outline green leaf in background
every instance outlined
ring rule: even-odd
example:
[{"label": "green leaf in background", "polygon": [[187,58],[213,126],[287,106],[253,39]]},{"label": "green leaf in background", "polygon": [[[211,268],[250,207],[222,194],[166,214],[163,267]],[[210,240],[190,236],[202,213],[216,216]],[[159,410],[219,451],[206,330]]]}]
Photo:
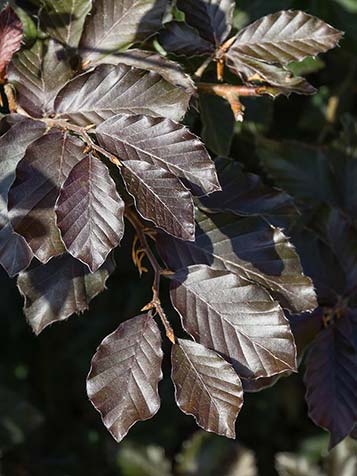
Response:
[{"label": "green leaf in background", "polygon": [[125,443],[121,445],[117,458],[117,461],[120,468],[122,476],[172,476],[171,469],[171,464],[165,456],[164,448],[152,445],[145,446],[141,446],[130,443]]}]

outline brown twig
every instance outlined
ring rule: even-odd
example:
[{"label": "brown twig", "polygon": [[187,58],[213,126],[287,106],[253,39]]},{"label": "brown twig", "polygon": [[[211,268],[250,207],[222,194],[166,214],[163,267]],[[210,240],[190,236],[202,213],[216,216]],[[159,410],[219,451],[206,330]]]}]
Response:
[{"label": "brown twig", "polygon": [[145,228],[137,214],[131,209],[127,208],[125,212],[125,216],[130,222],[134,228],[139,240],[141,244],[141,249],[146,255],[154,272],[154,280],[152,288],[153,293],[153,297],[150,303],[143,308],[142,311],[146,311],[154,309],[161,320],[166,332],[166,335],[172,343],[176,343],[174,332],[170,324],[162,307],[159,296],[161,276],[167,274],[161,267],[151,249],[149,245],[144,232]]}]

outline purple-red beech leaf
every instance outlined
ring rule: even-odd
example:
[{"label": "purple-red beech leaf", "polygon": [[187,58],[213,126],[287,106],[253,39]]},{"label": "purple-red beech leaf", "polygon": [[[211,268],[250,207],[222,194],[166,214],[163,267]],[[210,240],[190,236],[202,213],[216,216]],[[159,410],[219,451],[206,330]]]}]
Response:
[{"label": "purple-red beech leaf", "polygon": [[90,273],[88,267],[68,254],[64,254],[54,258],[46,264],[35,264],[28,270],[20,273],[17,282],[20,293],[25,297],[24,312],[28,322],[37,335],[46,327],[55,322],[66,320],[73,314],[79,314],[87,310],[91,300],[106,289],[105,284],[110,274],[114,271],[115,265],[111,255],[104,264],[96,273]]},{"label": "purple-red beech leaf", "polygon": [[330,448],[334,447],[352,432],[357,421],[357,344],[355,340],[357,329],[357,319],[352,313],[339,319],[329,327],[321,332],[315,340],[309,352],[304,380],[307,389],[306,394],[306,399],[309,410],[309,416],[317,425],[331,432],[330,443]]},{"label": "purple-red beech leaf", "polygon": [[85,20],[92,7],[92,0],[41,0],[40,21],[41,27],[53,38],[63,45],[75,48],[78,46],[82,33]]},{"label": "purple-red beech leaf", "polygon": [[296,61],[301,61],[309,56],[315,56],[335,47],[343,34],[323,21],[302,11],[286,10],[288,11],[281,11],[268,15],[258,20],[239,31],[233,44],[230,49],[230,53],[247,56],[265,62],[275,64],[286,64]]},{"label": "purple-red beech leaf", "polygon": [[23,28],[20,20],[14,11],[9,5],[0,12],[0,83],[2,83],[6,76],[6,69],[13,56],[20,48],[23,35]]},{"label": "purple-red beech leaf", "polygon": [[172,364],[172,377],[175,387],[175,396],[177,404],[184,413],[194,416],[199,426],[208,431],[230,438],[235,438],[235,423],[243,403],[243,392],[240,379],[231,365],[215,352],[198,343],[187,340],[179,339],[177,343],[173,345],[171,358]]},{"label": "purple-red beech leaf", "polygon": [[38,260],[43,263],[47,263],[52,257],[63,253],[65,249],[56,224],[56,217],[54,208],[62,185],[75,165],[86,155],[82,152],[85,145],[81,140],[65,132],[53,130],[33,143],[27,150],[24,157],[19,163],[16,170],[16,178],[10,190],[8,207],[10,220],[15,231],[24,237]]},{"label": "purple-red beech leaf", "polygon": [[220,46],[227,37],[231,30],[235,5],[235,0],[177,0],[177,7],[185,13],[185,21],[191,26],[195,28],[199,31],[201,37],[210,42],[216,46]]},{"label": "purple-red beech leaf", "polygon": [[143,41],[160,30],[164,13],[168,5],[168,0],[94,0],[93,10],[87,19],[80,45],[81,54],[85,61],[90,61],[113,51],[122,49],[131,44]]},{"label": "purple-red beech leaf", "polygon": [[281,229],[273,227],[258,217],[249,217],[238,219],[232,215],[224,214],[207,215],[197,210],[196,215],[196,240],[191,243],[176,240],[162,234],[158,236],[157,245],[160,254],[170,269],[177,270],[193,264],[207,264],[223,270],[228,270],[241,278],[257,284],[264,287],[280,302],[282,306],[296,313],[311,311],[317,307],[316,294],[311,280],[304,276],[299,257],[294,248]]},{"label": "purple-red beech leaf", "polygon": [[95,272],[103,264],[111,250],[119,245],[124,232],[124,203],[117,191],[115,183],[111,177],[107,166],[100,160],[90,153],[74,166],[69,174],[60,191],[56,206],[57,225],[61,232],[62,239],[68,252],[83,263],[87,264],[91,271]]},{"label": "purple-red beech leaf", "polygon": [[139,160],[164,169],[176,176],[198,186],[202,193],[207,194],[220,190],[219,184],[214,164],[202,142],[185,127],[171,120],[163,118],[155,118],[144,116],[136,116],[120,115],[109,119],[97,127],[96,133],[100,144],[123,161],[128,160]]},{"label": "purple-red beech leaf", "polygon": [[16,233],[14,231],[8,217],[8,193],[15,176],[16,167],[18,163],[24,155],[28,146],[46,132],[46,126],[40,122],[22,118],[11,127],[0,139],[0,262],[10,276],[14,276],[30,264],[32,257],[32,253],[24,238]]},{"label": "purple-red beech leaf", "polygon": [[208,348],[216,351],[232,364],[240,377],[254,379],[261,377],[267,377],[290,371],[296,371],[296,349],[289,323],[280,307],[263,288],[242,279],[228,271],[214,269],[204,265],[194,265],[180,271],[172,278],[171,289],[171,301],[180,315],[184,329],[198,342]]},{"label": "purple-red beech leaf", "polygon": [[186,112],[191,98],[191,94],[179,87],[173,85],[158,74],[120,64],[116,66],[102,64],[91,71],[78,76],[72,80],[59,92],[55,102],[55,110],[61,116],[69,119],[80,125],[97,124],[117,114],[139,114],[168,117],[174,120],[180,120]]},{"label": "purple-red beech leaf", "polygon": [[138,160],[128,160],[123,163],[123,167],[120,170],[128,192],[134,197],[136,206],[138,211],[142,217],[153,222],[156,226],[166,231],[167,233],[183,240],[194,240],[195,233],[194,206],[192,196],[190,192],[180,181],[176,176],[155,164],[151,164],[147,162]]},{"label": "purple-red beech leaf", "polygon": [[161,338],[160,331],[150,313],[144,314],[128,320],[120,325],[118,329],[103,340],[92,360],[91,367],[87,380],[87,392],[90,400],[94,406],[101,414],[103,422],[114,438],[119,442],[125,437],[129,430],[136,422],[150,419],[156,414],[160,406],[160,399],[158,391],[158,384],[162,377],[161,365],[162,361]]},{"label": "purple-red beech leaf", "polygon": [[26,49],[18,53],[13,59],[9,67],[8,74],[8,79],[15,86],[17,93],[17,103],[28,113],[34,117],[40,117],[54,112],[54,100],[58,92],[67,82],[73,75],[73,74],[66,51],[52,39],[47,42],[39,40],[29,49]]},{"label": "purple-red beech leaf", "polygon": [[165,50],[179,56],[199,56],[212,54],[214,51],[214,45],[200,36],[197,30],[183,22],[178,22],[174,21],[165,25],[165,29],[160,34],[160,41]]}]

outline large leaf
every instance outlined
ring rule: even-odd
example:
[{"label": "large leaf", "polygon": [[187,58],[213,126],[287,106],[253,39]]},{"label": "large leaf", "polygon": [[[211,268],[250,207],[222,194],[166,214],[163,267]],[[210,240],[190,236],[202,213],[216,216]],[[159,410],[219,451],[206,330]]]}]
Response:
[{"label": "large leaf", "polygon": [[54,99],[57,93],[73,75],[65,50],[53,40],[46,43],[39,40],[30,49],[26,49],[17,54],[13,59],[9,67],[8,76],[9,81],[15,85],[17,92],[17,102],[25,111],[34,117],[40,117],[53,112]]},{"label": "large leaf", "polygon": [[188,340],[179,339],[172,349],[172,379],[175,385],[175,395],[177,403],[183,412],[194,416],[199,426],[206,430],[231,438],[235,438],[235,422],[243,403],[243,393],[241,381],[231,365],[215,352],[206,348],[202,345]]},{"label": "large leaf", "polygon": [[278,303],[274,301],[264,289],[248,282],[228,271],[217,270],[204,265],[195,265],[182,270],[172,278],[171,299],[174,306],[181,316],[183,327],[196,341],[209,348],[218,352],[233,365],[238,374],[244,378],[255,378],[272,376],[290,370],[296,370],[296,349],[288,321]]},{"label": "large leaf", "polygon": [[6,74],[6,69],[14,54],[20,49],[23,33],[22,25],[20,20],[14,11],[9,5],[5,9],[0,12],[0,84],[4,81]]},{"label": "large leaf", "polygon": [[287,10],[289,11],[280,11],[264,17],[256,21],[240,31],[237,36],[235,41],[231,47],[231,52],[246,55],[261,61],[270,63],[287,64],[294,61],[300,61],[309,56],[315,56],[335,47],[342,36],[342,33],[323,21],[302,11]]},{"label": "large leaf", "polygon": [[124,232],[124,203],[117,191],[115,183],[111,177],[108,169],[102,161],[91,154],[82,159],[71,171],[67,179],[63,184],[56,205],[57,224],[67,250],[73,256],[89,266],[90,270],[94,272],[103,264],[111,250],[119,245]]},{"label": "large leaf", "polygon": [[81,140],[65,132],[53,131],[35,141],[28,149],[25,155],[18,165],[16,172],[16,178],[10,190],[8,207],[10,220],[15,231],[24,237],[35,255],[43,263],[48,262],[53,256],[57,256],[65,251],[56,222],[56,217],[54,209],[60,188],[68,176],[73,167],[85,156],[83,152],[84,144]]},{"label": "large leaf", "polygon": [[162,23],[162,18],[168,4],[168,0],[95,0],[93,10],[91,14],[87,19],[83,35],[80,44],[82,55],[86,61],[90,61],[99,56],[107,54],[113,51],[118,50],[133,43],[140,42],[157,32],[160,28]]},{"label": "large leaf", "polygon": [[130,429],[136,422],[149,419],[156,414],[160,406],[160,398],[158,392],[158,384],[162,377],[161,365],[162,361],[161,339],[160,332],[151,314],[143,314],[122,323],[116,331],[104,339],[93,358],[90,372],[87,381],[87,393],[94,407],[101,413],[104,424],[118,442],[122,440]]},{"label": "large leaf", "polygon": [[174,21],[165,25],[165,29],[160,34],[160,42],[166,50],[178,56],[198,56],[212,54],[214,51],[214,45],[200,36],[197,30],[183,22],[178,22]]},{"label": "large leaf", "polygon": [[59,93],[55,102],[55,110],[60,116],[68,118],[80,125],[97,124],[117,114],[142,114],[167,117],[180,120],[187,110],[191,94],[171,84],[157,74],[120,64],[116,66],[112,65],[100,65],[94,70],[81,75],[69,82]]},{"label": "large leaf", "polygon": [[254,217],[238,219],[230,215],[219,214],[210,216],[198,211],[196,217],[197,226],[196,233],[196,240],[189,244],[163,235],[159,236],[157,243],[160,254],[171,269],[176,270],[194,264],[207,264],[223,270],[228,270],[240,277],[264,287],[281,302],[284,307],[296,313],[311,311],[317,307],[316,295],[311,280],[304,276],[299,258],[292,245],[284,234],[281,229],[272,227],[263,220]]},{"label": "large leaf", "polygon": [[66,46],[73,47],[77,47],[81,36],[85,20],[92,7],[92,0],[42,0],[41,4],[40,19],[41,27],[47,31],[50,36]]},{"label": "large leaf", "polygon": [[24,238],[14,232],[8,217],[8,193],[12,183],[15,178],[15,171],[18,163],[24,155],[28,145],[45,133],[46,129],[45,124],[29,119],[24,119],[14,124],[0,139],[0,263],[6,270],[11,277],[28,266],[32,258],[32,254]]},{"label": "large leaf", "polygon": [[114,154],[122,160],[140,160],[165,169],[169,172],[198,186],[201,191],[206,194],[220,190],[214,163],[211,160],[202,142],[185,127],[168,119],[142,116],[134,116],[122,115],[111,118],[100,125],[96,130],[98,139],[101,145]]},{"label": "large leaf", "polygon": [[187,188],[180,182],[178,178],[166,170],[156,165],[152,165],[146,162],[137,160],[129,160],[124,162],[121,172],[127,188],[128,192],[134,197],[137,208],[142,217],[153,222],[157,226],[172,235],[183,240],[194,240],[195,231],[194,218],[194,207],[191,194]]},{"label": "large leaf", "polygon": [[47,264],[35,264],[28,270],[20,273],[18,279],[18,287],[25,300],[24,313],[34,332],[38,334],[46,327],[55,322],[63,321],[75,313],[79,314],[88,309],[89,302],[100,293],[105,290],[105,283],[114,269],[113,257],[109,257],[105,264],[94,274],[90,273],[88,267],[67,254],[54,258]]},{"label": "large leaf", "polygon": [[270,187],[263,184],[259,176],[249,173],[245,173],[239,163],[230,159],[220,158],[215,161],[216,168],[222,188],[222,192],[215,193],[207,197],[202,197],[200,201],[205,208],[215,211],[221,211],[230,212],[239,215],[254,215],[267,217],[268,219],[278,217],[296,216],[297,211],[292,198],[284,192],[278,190]]},{"label": "large leaf", "polygon": [[330,447],[334,447],[343,439],[351,433],[357,421],[357,346],[353,336],[356,331],[357,321],[355,316],[351,315],[342,318],[319,334],[310,350],[305,377],[305,383],[307,388],[306,399],[309,410],[309,415],[316,424],[331,432]]},{"label": "large leaf", "polygon": [[188,24],[196,28],[200,33],[203,38],[217,46],[220,46],[222,42],[226,39],[232,27],[233,15],[235,4],[234,0],[177,0],[177,7],[185,13],[185,19]]}]

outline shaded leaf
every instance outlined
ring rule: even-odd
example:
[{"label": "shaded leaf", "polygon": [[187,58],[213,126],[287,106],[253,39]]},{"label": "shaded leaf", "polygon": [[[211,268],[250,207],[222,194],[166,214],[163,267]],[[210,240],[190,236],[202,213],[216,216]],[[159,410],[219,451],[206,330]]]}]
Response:
[{"label": "shaded leaf", "polygon": [[60,191],[56,206],[57,225],[61,232],[62,239],[69,253],[87,265],[93,273],[103,264],[111,250],[119,245],[124,232],[124,203],[117,191],[115,183],[111,177],[108,169],[102,161],[90,154],[85,157],[73,167]]},{"label": "shaded leaf", "polygon": [[241,379],[244,392],[254,393],[262,391],[267,389],[275,385],[282,377],[286,377],[291,375],[291,372],[283,373],[269,377],[263,377],[256,379]]},{"label": "shaded leaf", "polygon": [[199,56],[211,54],[214,52],[214,45],[200,36],[198,31],[190,26],[183,22],[178,22],[174,21],[166,24],[165,29],[160,32],[160,41],[163,47],[169,52],[173,53],[178,56]]},{"label": "shaded leaf", "polygon": [[178,405],[183,412],[194,416],[199,426],[206,430],[235,439],[235,422],[243,403],[243,393],[240,380],[232,366],[216,353],[195,342],[179,339],[177,344],[172,347],[172,379],[175,385],[175,396]]},{"label": "shaded leaf", "polygon": [[156,414],[160,406],[160,398],[158,392],[158,384],[162,377],[161,365],[163,356],[161,348],[161,337],[159,329],[150,314],[143,314],[122,323],[116,331],[105,338],[98,348],[93,358],[87,381],[87,391],[89,398],[94,406],[101,414],[103,422],[114,438],[119,442],[124,438],[129,430],[136,422],[149,419]]},{"label": "shaded leaf", "polygon": [[5,80],[7,67],[13,56],[20,48],[23,35],[23,28],[20,20],[14,11],[9,5],[0,12],[0,84]]},{"label": "shaded leaf", "polygon": [[67,254],[54,258],[46,264],[34,264],[29,270],[20,273],[17,281],[18,287],[25,300],[24,313],[33,330],[37,335],[45,328],[55,322],[65,320],[75,313],[79,314],[87,310],[90,301],[105,289],[105,284],[109,276],[114,270],[114,261],[110,256],[105,264],[94,274],[89,272],[88,267]]},{"label": "shaded leaf", "polygon": [[196,217],[197,226],[196,233],[196,240],[189,244],[160,234],[157,243],[159,252],[170,269],[177,270],[193,264],[207,264],[223,270],[228,270],[240,277],[264,287],[281,302],[284,307],[297,313],[307,311],[311,311],[317,307],[316,295],[311,280],[304,276],[299,258],[293,246],[279,228],[275,228],[258,218],[246,218],[238,220],[234,216],[220,214],[210,216],[198,211]]},{"label": "shaded leaf", "polygon": [[160,29],[162,22],[163,15],[168,4],[167,0],[95,0],[91,15],[87,19],[83,35],[80,43],[80,47],[83,57],[86,61],[90,61],[99,56],[121,49],[130,44],[143,41]]},{"label": "shaded leaf", "polygon": [[319,426],[331,432],[330,448],[334,447],[342,440],[351,433],[357,420],[357,347],[353,337],[353,326],[357,325],[354,316],[345,316],[319,334],[310,350],[307,362],[307,367],[304,379],[307,390],[306,397],[310,418]]},{"label": "shaded leaf", "polygon": [[228,271],[217,270],[204,265],[195,265],[182,270],[172,278],[171,293],[171,299],[174,306],[180,315],[184,329],[198,342],[208,348],[218,352],[233,365],[238,374],[244,378],[255,378],[272,376],[289,370],[296,371],[296,351],[294,341],[288,321],[278,303],[274,301],[264,289],[248,282]]},{"label": "shaded leaf", "polygon": [[124,162],[121,172],[128,191],[134,197],[136,206],[142,217],[153,222],[158,227],[164,230],[168,233],[183,240],[193,240],[195,232],[194,219],[194,207],[191,194],[187,188],[180,182],[178,178],[163,168],[142,161],[134,160],[128,160]]},{"label": "shaded leaf", "polygon": [[234,0],[177,0],[177,7],[185,13],[185,21],[198,30],[203,38],[217,46],[220,46],[230,32],[232,25],[235,4]]},{"label": "shaded leaf", "polygon": [[98,139],[101,145],[122,160],[139,160],[163,168],[169,172],[198,186],[203,193],[207,194],[220,189],[214,164],[211,160],[202,142],[185,127],[168,119],[142,116],[135,116],[121,115],[109,119],[100,125],[96,131]]},{"label": "shaded leaf", "polygon": [[254,174],[244,172],[240,163],[226,158],[220,158],[215,161],[216,168],[222,188],[222,192],[212,194],[208,197],[202,197],[200,201],[204,207],[213,211],[221,211],[230,212],[239,215],[251,215],[264,216],[268,218],[279,217],[296,216],[297,211],[292,198],[284,192],[265,185],[259,176]]},{"label": "shaded leaf", "polygon": [[68,176],[73,167],[85,156],[83,152],[84,144],[81,140],[65,132],[53,131],[35,141],[28,149],[25,155],[18,165],[16,171],[16,178],[10,190],[8,207],[10,220],[15,231],[24,237],[38,260],[45,264],[53,257],[63,253],[65,249],[56,224],[56,217],[54,209],[60,188]]},{"label": "shaded leaf", "polygon": [[335,47],[342,36],[342,33],[323,21],[302,11],[287,10],[274,13],[258,20],[241,30],[236,37],[235,41],[231,47],[231,52],[249,56],[258,60],[270,63],[287,64],[294,61],[300,61],[310,56],[315,56]]},{"label": "shaded leaf", "polygon": [[27,147],[34,141],[46,132],[46,126],[40,122],[22,118],[16,123],[12,125],[0,139],[0,263],[6,270],[11,277],[29,265],[32,258],[32,254],[24,238],[14,232],[8,217],[8,193],[12,183],[15,178],[15,171],[18,163],[24,155]]},{"label": "shaded leaf", "polygon": [[54,100],[57,93],[73,75],[66,52],[62,47],[54,41],[50,40],[46,43],[39,40],[29,49],[23,50],[14,57],[9,67],[8,76],[9,81],[16,87],[17,93],[17,102],[25,111],[34,117],[40,117],[54,112]]},{"label": "shaded leaf", "polygon": [[83,74],[70,81],[59,93],[55,102],[55,108],[56,112],[80,125],[97,124],[117,114],[141,114],[168,117],[174,120],[180,120],[187,110],[191,95],[163,79],[160,75],[121,64],[117,66],[111,65],[99,65],[95,70]]},{"label": "shaded leaf", "polygon": [[86,17],[90,11],[92,6],[92,0],[42,0],[40,14],[40,22],[43,29],[48,32],[50,36],[66,46],[73,47],[77,47],[82,34],[83,27]]}]

